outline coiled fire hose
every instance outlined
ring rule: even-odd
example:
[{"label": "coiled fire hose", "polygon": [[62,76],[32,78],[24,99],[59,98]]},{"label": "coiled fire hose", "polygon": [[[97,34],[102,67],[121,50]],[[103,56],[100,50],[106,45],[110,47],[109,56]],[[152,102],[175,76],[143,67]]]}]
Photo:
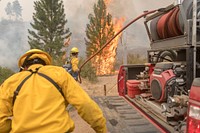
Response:
[{"label": "coiled fire hose", "polygon": [[79,82],[82,83],[81,76],[80,77],[81,70],[86,63],[90,61],[93,57],[103,50],[108,44],[112,42],[115,38],[116,37],[124,30],[132,24],[143,17],[148,16],[146,15],[151,14],[159,10],[153,10],[151,11],[147,11],[142,14],[134,19],[125,26],[119,31],[108,41],[95,53],[91,56],[80,66],[79,71]]}]

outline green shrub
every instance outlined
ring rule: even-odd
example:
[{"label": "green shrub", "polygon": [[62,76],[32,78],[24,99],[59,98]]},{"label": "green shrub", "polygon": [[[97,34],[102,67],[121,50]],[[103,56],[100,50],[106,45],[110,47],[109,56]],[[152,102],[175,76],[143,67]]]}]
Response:
[{"label": "green shrub", "polygon": [[[143,64],[147,62],[147,59],[145,57],[138,54],[134,54],[130,53],[127,55],[127,64]],[[115,67],[113,68],[118,69],[119,69],[120,66],[123,65],[123,58],[118,58],[115,63]]]},{"label": "green shrub", "polygon": [[5,80],[9,77],[15,73],[15,72],[8,68],[4,68],[0,66],[0,83],[1,85],[4,81]]},{"label": "green shrub", "polygon": [[147,59],[138,54],[131,54],[129,53],[127,57],[128,63],[129,64],[144,64],[147,60]]},{"label": "green shrub", "polygon": [[[96,82],[97,81],[96,70],[93,66],[92,68],[92,65],[90,61],[88,62],[82,67],[80,75],[82,75],[80,76],[87,79],[91,82]],[[79,66],[82,65],[85,61],[82,57],[79,62]]]},{"label": "green shrub", "polygon": [[64,64],[61,57],[58,58],[54,59],[53,58],[52,64],[56,66],[63,66]]}]

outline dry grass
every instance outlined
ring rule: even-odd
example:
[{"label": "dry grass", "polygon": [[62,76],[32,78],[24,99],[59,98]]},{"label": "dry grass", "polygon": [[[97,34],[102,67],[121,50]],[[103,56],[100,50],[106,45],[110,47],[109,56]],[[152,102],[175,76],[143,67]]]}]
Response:
[{"label": "dry grass", "polygon": [[[104,76],[98,77],[98,82],[94,83],[89,82],[88,80],[82,79],[82,83],[80,84],[85,91],[91,96],[104,96],[104,85],[106,86],[107,94],[106,92],[107,96],[109,96],[118,95],[117,90],[117,75],[112,75],[114,76]],[[77,113],[77,111],[72,109],[71,111],[70,109],[70,115],[73,120],[74,120],[75,124],[75,131],[74,129],[73,133],[95,133],[95,131],[82,119],[81,118]]]},{"label": "dry grass", "polygon": [[81,85],[84,90],[91,96],[104,96],[105,94],[104,88],[106,88],[106,95],[110,96],[111,95],[117,95],[117,75],[113,75],[111,76],[104,76],[98,77],[98,81],[94,83],[92,83],[84,79],[83,78],[82,83]]}]

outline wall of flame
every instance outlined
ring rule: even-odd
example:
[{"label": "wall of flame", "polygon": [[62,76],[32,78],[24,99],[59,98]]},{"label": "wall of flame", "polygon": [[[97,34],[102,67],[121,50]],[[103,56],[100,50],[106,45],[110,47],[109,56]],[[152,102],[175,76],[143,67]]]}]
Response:
[{"label": "wall of flame", "polygon": [[[119,35],[108,45],[102,50],[102,52],[101,56],[97,55],[92,62],[93,66],[96,67],[97,71],[96,72],[97,75],[107,75],[114,74],[114,64],[116,60],[116,53],[119,40],[121,36],[122,35]],[[123,17],[119,18],[113,18],[114,29],[115,35],[123,26],[123,22],[124,24],[125,18]],[[107,8],[112,1],[112,0],[104,0],[105,3]],[[109,41],[108,39],[107,41]],[[100,61],[102,62],[99,62]]]}]

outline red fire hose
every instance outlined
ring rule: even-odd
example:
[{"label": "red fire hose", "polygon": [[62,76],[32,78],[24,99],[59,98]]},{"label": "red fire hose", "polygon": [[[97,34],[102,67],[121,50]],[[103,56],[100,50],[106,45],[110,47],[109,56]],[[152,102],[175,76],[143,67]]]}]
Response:
[{"label": "red fire hose", "polygon": [[184,34],[183,33],[181,29],[181,26],[179,20],[179,16],[180,18],[179,13],[180,13],[179,11],[179,7],[177,7],[171,10],[167,13],[160,17],[160,18],[157,23],[157,25],[155,25],[157,30],[158,35],[160,39],[165,39],[170,37],[174,37],[180,35]]},{"label": "red fire hose", "polygon": [[111,41],[115,39],[115,37],[116,37],[124,30],[128,27],[133,23],[140,19],[141,18],[147,16],[149,14],[151,14],[159,10],[151,10],[153,11],[149,11],[145,12],[141,15],[137,17],[130,22],[119,31],[108,41],[94,54],[91,56],[81,65],[79,71],[80,69],[79,74],[79,80],[81,84],[82,80],[81,82],[81,76],[80,75],[82,67],[96,55],[108,45]]}]

